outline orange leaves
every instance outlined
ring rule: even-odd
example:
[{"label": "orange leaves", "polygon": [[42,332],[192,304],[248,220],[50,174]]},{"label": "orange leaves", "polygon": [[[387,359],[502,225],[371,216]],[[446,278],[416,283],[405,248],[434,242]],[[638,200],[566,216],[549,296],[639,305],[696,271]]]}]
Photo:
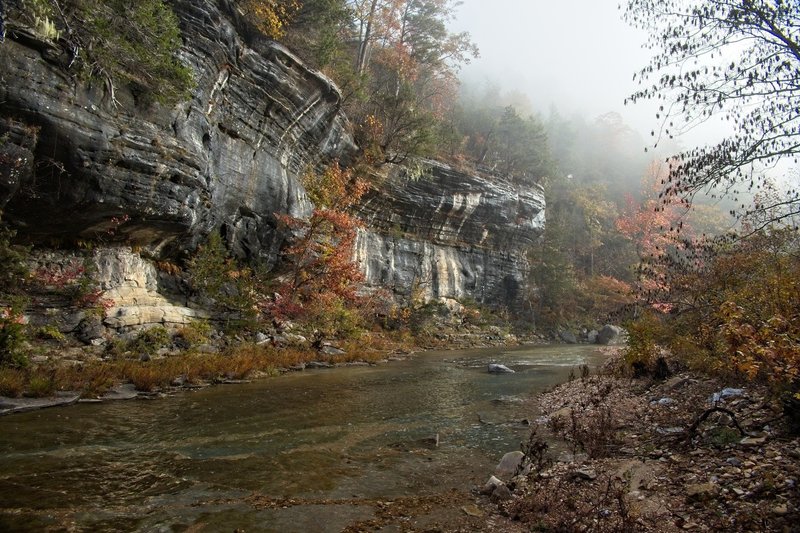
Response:
[{"label": "orange leaves", "polygon": [[324,173],[309,173],[304,179],[308,194],[317,206],[308,220],[284,215],[276,215],[279,221],[295,235],[293,241],[283,252],[284,257],[290,262],[291,274],[277,291],[282,296],[271,309],[272,314],[290,318],[297,318],[327,302],[334,307],[356,302],[358,283],[364,278],[353,259],[353,248],[360,221],[346,211],[361,198],[369,186],[366,181],[353,175],[352,171],[344,169],[334,162]]},{"label": "orange leaves", "polygon": [[354,176],[351,170],[341,168],[338,162],[334,162],[322,173],[309,172],[303,178],[303,184],[312,202],[318,207],[343,212],[359,201],[369,188],[369,183],[360,177]]},{"label": "orange leaves", "polygon": [[678,304],[674,313],[664,317],[672,331],[673,349],[681,345],[693,347],[684,355],[715,360],[717,370],[739,372],[745,377],[769,382],[779,390],[800,385],[800,255],[800,237],[793,230],[775,230],[751,235],[738,241],[722,240],[704,245],[701,250],[704,261],[683,263],[689,272],[672,274],[669,297]]}]

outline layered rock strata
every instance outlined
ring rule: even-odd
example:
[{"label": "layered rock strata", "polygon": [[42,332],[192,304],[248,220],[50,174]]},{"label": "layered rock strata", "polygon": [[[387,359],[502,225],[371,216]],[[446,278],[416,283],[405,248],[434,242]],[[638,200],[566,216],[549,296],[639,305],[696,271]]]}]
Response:
[{"label": "layered rock strata", "polygon": [[[98,281],[114,304],[105,317],[105,326],[121,329],[158,324],[177,325],[202,315],[158,284],[152,264],[117,246],[122,243],[144,246],[152,256],[176,256],[190,251],[214,229],[219,229],[236,256],[275,265],[283,242],[274,214],[308,215],[313,208],[298,178],[308,170],[338,158],[346,161],[357,151],[340,108],[341,94],[329,79],[307,67],[280,45],[246,35],[230,0],[175,0],[169,3],[178,15],[184,40],[180,59],[193,69],[196,85],[191,98],[171,108],[142,104],[121,85],[111,92],[108,82],[85,83],[65,67],[67,50],[25,28],[9,24],[6,40],[0,44],[0,155],[6,164],[0,165],[0,206],[4,218],[31,240],[55,244],[90,240],[97,249]],[[389,288],[401,297],[473,299],[488,304],[516,306],[521,300],[527,274],[526,248],[540,235],[544,224],[544,200],[540,187],[520,187],[500,178],[489,179],[427,161],[428,173],[412,180],[401,167],[392,167],[388,177],[366,196],[358,212],[367,224],[357,240],[356,256],[371,286]]]},{"label": "layered rock strata", "polygon": [[355,254],[370,285],[392,289],[398,295],[426,300],[446,298],[469,299],[488,304],[518,307],[522,301],[528,271],[527,250],[544,230],[545,200],[540,186],[520,186],[498,177],[488,178],[454,169],[446,165],[428,161],[423,176],[412,180],[402,168],[393,169],[381,185],[367,196],[360,207],[360,214],[367,224],[357,240]]},{"label": "layered rock strata", "polygon": [[107,83],[84,84],[62,66],[63,51],[57,44],[37,38],[33,32],[9,24],[8,37],[0,46],[0,133],[5,132],[14,154],[27,162],[26,168],[12,176],[1,175],[0,194],[5,218],[22,227],[29,236],[71,239],[109,235],[158,249],[171,243],[178,249],[195,246],[212,228],[220,228],[237,255],[275,262],[281,241],[273,213],[307,214],[312,208],[296,178],[310,166],[351,154],[355,149],[340,107],[340,92],[328,79],[304,66],[295,56],[277,44],[266,42],[245,43],[236,29],[234,11],[223,11],[226,2],[178,0],[172,3],[180,22],[185,42],[180,59],[192,68],[197,86],[191,99],[171,108],[137,106],[132,95],[119,86],[112,95]]}]

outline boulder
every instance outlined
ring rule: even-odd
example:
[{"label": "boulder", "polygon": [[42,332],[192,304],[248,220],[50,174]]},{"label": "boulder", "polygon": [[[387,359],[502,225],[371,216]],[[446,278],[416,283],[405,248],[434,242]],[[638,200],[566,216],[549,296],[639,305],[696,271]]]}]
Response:
[{"label": "boulder", "polygon": [[494,374],[515,373],[515,371],[504,365],[493,363],[488,364],[488,372]]},{"label": "boulder", "polygon": [[525,456],[523,452],[519,451],[507,452],[496,467],[495,474],[498,478],[503,479],[503,478],[508,479],[515,475]]},{"label": "boulder", "polygon": [[481,493],[485,495],[491,495],[498,486],[504,485],[504,482],[495,476],[491,476],[482,489],[481,488]]},{"label": "boulder", "polygon": [[319,348],[320,353],[331,356],[347,354],[345,351],[332,345],[328,344],[324,344]]},{"label": "boulder", "polygon": [[572,332],[567,330],[562,330],[564,331],[559,332],[559,338],[564,342],[568,344],[574,344],[578,343],[576,335]]},{"label": "boulder", "polygon": [[510,489],[504,484],[497,487],[492,493],[490,497],[492,502],[497,503],[508,500],[512,499],[512,495]]},{"label": "boulder", "polygon": [[597,335],[595,342],[603,345],[616,344],[621,341],[622,330],[620,327],[612,325],[605,325],[600,330]]},{"label": "boulder", "polygon": [[91,345],[95,341],[103,338],[106,332],[106,328],[103,324],[102,320],[97,314],[92,314],[87,316],[79,323],[75,333],[76,338],[87,345]]}]

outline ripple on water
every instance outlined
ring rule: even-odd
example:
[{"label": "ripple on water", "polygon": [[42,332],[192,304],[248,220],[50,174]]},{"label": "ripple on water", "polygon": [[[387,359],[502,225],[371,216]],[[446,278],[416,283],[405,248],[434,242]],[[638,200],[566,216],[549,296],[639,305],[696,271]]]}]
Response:
[{"label": "ripple on water", "polygon": [[[517,448],[529,430],[522,424],[529,395],[565,379],[570,367],[594,361],[591,347],[556,347],[423,354],[412,360],[372,367],[304,372],[241,386],[206,389],[162,400],[80,405],[0,418],[0,530],[37,531],[53,528],[118,531],[179,530],[199,526],[262,530],[266,522],[283,531],[310,531],[306,516],[336,532],[354,521],[369,519],[375,511],[374,502],[417,495],[436,496],[451,490],[465,491],[482,482],[504,452]],[[501,362],[519,371],[515,374],[492,375],[485,371],[488,362]],[[288,497],[297,501],[285,509],[257,506],[252,498],[275,502]]]}]

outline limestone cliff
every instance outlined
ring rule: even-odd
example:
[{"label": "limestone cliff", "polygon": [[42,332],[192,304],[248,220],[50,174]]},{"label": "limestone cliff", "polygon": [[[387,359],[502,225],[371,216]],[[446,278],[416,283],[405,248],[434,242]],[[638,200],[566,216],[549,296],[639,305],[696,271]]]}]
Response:
[{"label": "limestone cliff", "polygon": [[[280,44],[243,38],[236,12],[226,0],[173,0],[185,41],[180,57],[195,73],[196,88],[191,99],[172,108],[138,105],[133,95],[118,87],[112,98],[107,84],[81,82],[64,67],[64,50],[24,28],[10,26],[5,42],[0,43],[0,129],[5,154],[25,163],[20,172],[0,172],[0,207],[5,218],[31,239],[49,243],[93,239],[109,248],[96,255],[101,284],[117,304],[104,322],[111,327],[139,326],[154,322],[180,322],[194,315],[183,298],[162,299],[157,292],[162,289],[151,267],[114,246],[124,243],[140,245],[156,256],[169,256],[193,249],[213,228],[219,228],[236,255],[275,264],[283,241],[273,214],[307,215],[312,207],[298,179],[305,170],[338,158],[346,160],[357,151],[340,108],[341,94],[329,79],[305,66]],[[468,298],[491,304],[509,305],[519,301],[527,269],[524,249],[543,231],[545,202],[540,188],[521,188],[499,178],[488,179],[454,170],[442,164],[428,163],[429,173],[416,181],[408,179],[401,168],[392,168],[388,177],[365,198],[358,211],[367,224],[358,239],[356,255],[370,285],[390,288],[403,297],[415,292],[426,298]]]},{"label": "limestone cliff", "polygon": [[136,106],[132,97],[119,86],[113,96],[105,83],[83,84],[62,66],[63,50],[23,28],[10,26],[6,41],[0,45],[0,133],[8,132],[10,141],[28,152],[29,167],[19,178],[0,185],[0,206],[4,206],[5,216],[33,236],[83,238],[104,235],[121,216],[129,220],[115,232],[117,237],[157,248],[173,242],[177,247],[192,246],[213,228],[220,227],[237,254],[274,262],[282,240],[275,230],[274,213],[306,214],[311,208],[296,178],[307,166],[351,153],[355,149],[340,110],[339,90],[324,76],[305,67],[297,58],[277,44],[262,42],[247,46],[237,31],[232,11],[219,9],[225,2],[179,0],[171,3],[178,15],[185,41],[181,58],[195,73],[196,89],[191,100],[170,109]]},{"label": "limestone cliff", "polygon": [[459,171],[440,163],[426,162],[427,173],[417,179],[409,179],[401,167],[393,169],[386,180],[361,203],[360,214],[367,224],[357,240],[356,256],[370,285],[392,289],[398,295],[419,297],[428,300],[441,298],[470,299],[483,303],[513,307],[520,303],[528,269],[526,250],[544,229],[544,194],[539,186],[519,186],[498,177],[488,179],[469,172]]}]

